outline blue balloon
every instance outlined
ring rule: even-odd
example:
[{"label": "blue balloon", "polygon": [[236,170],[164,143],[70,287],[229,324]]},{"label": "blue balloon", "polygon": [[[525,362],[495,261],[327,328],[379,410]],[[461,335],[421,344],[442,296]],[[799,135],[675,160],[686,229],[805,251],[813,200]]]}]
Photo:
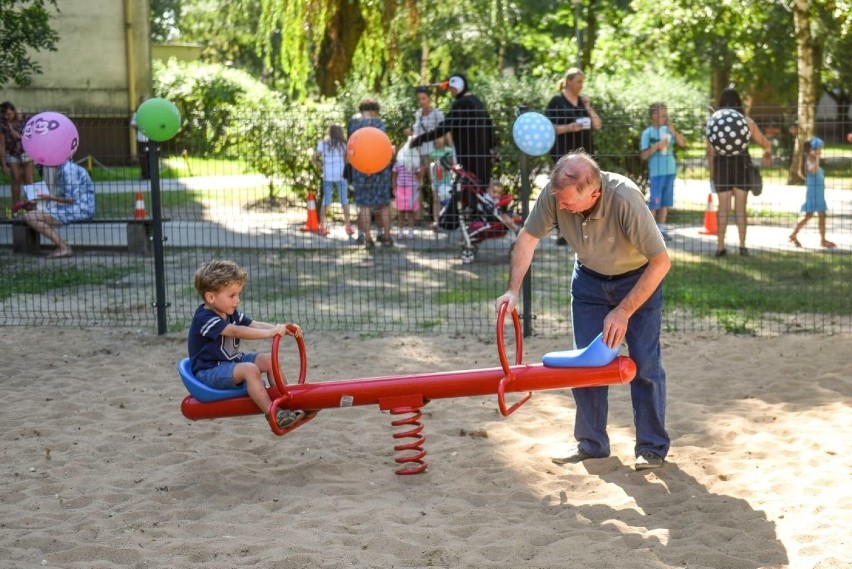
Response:
[{"label": "blue balloon", "polygon": [[531,156],[540,156],[549,152],[555,142],[555,130],[550,120],[542,114],[535,112],[526,112],[518,117],[514,124],[512,133],[515,144],[524,153]]}]

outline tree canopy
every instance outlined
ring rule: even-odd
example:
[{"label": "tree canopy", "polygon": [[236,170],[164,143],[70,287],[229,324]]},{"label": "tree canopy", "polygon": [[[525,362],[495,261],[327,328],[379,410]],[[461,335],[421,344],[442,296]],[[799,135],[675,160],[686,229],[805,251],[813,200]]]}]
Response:
[{"label": "tree canopy", "polygon": [[[798,89],[797,41],[792,2],[785,0],[725,0],[701,4],[688,0],[582,0],[578,3],[554,0],[326,0],[154,0],[153,17],[158,36],[204,43],[209,61],[224,61],[242,68],[290,97],[331,96],[354,80],[371,84],[377,91],[400,80],[410,84],[437,82],[453,71],[463,70],[473,77],[510,75],[554,78],[579,62],[588,73],[627,74],[650,70],[690,81],[715,94],[731,83],[770,102],[793,103]],[[817,82],[837,86],[852,84],[852,0],[806,0]]]},{"label": "tree canopy", "polygon": [[31,59],[31,52],[45,50],[55,51],[59,37],[49,24],[51,6],[58,11],[56,0],[0,0],[0,89],[12,80],[19,86],[28,86],[31,82],[32,76],[41,72],[41,67]]}]

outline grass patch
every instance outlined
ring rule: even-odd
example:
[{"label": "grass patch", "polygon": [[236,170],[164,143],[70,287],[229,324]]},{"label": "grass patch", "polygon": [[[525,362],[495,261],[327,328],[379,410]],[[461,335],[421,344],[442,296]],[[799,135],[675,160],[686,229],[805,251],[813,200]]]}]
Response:
[{"label": "grass patch", "polygon": [[674,209],[672,208],[667,211],[666,223],[675,226],[683,226],[688,227],[699,226],[703,226],[705,211],[695,210]]},{"label": "grass patch", "polygon": [[[226,176],[256,173],[255,169],[242,160],[231,158],[224,158],[167,156],[162,158],[160,174],[161,179],[166,179],[205,176]],[[111,166],[107,168],[96,166],[92,170],[91,175],[94,182],[136,180],[140,173],[138,164],[124,166]],[[82,166],[86,167],[86,163],[82,162]]]},{"label": "grass patch", "polygon": [[51,290],[84,285],[98,285],[113,281],[140,270],[138,266],[111,266],[95,265],[81,268],[76,266],[30,269],[16,272],[5,282],[0,290],[0,300],[5,300],[16,294],[41,294]]},{"label": "grass patch", "polygon": [[488,288],[467,286],[467,287],[445,290],[436,293],[433,297],[433,302],[437,304],[447,305],[454,304],[461,304],[484,301],[492,301],[500,294],[495,294],[495,289],[493,286]]},{"label": "grass patch", "polygon": [[665,302],[668,307],[686,309],[698,317],[712,317],[728,332],[746,332],[767,313],[786,314],[806,313],[852,315],[852,299],[848,296],[849,265],[846,256],[827,254],[813,254],[805,255],[783,252],[776,252],[748,258],[729,257],[719,263],[710,263],[699,257],[678,256],[664,283]]}]

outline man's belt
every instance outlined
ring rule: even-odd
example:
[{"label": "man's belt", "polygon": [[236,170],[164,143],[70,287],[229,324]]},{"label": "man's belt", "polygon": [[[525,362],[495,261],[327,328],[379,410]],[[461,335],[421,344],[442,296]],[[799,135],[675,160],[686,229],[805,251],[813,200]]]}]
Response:
[{"label": "man's belt", "polygon": [[581,263],[578,262],[579,269],[583,272],[599,280],[610,281],[628,277],[642,273],[647,268],[648,264],[647,263],[639,268],[615,275],[605,275],[594,271],[588,268]]}]

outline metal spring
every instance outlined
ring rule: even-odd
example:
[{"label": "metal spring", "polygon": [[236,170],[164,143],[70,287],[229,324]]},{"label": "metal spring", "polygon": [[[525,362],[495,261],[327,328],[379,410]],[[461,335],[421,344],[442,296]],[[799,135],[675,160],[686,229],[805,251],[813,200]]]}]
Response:
[{"label": "metal spring", "polygon": [[411,429],[394,432],[393,439],[413,439],[408,442],[395,445],[393,451],[400,452],[413,451],[413,454],[406,454],[395,458],[395,463],[407,466],[394,471],[398,475],[409,475],[422,473],[426,470],[428,465],[423,459],[427,453],[422,446],[426,438],[421,434],[424,427],[420,421],[422,414],[419,408],[411,407],[398,407],[390,410],[391,415],[400,415],[407,414],[408,416],[391,421],[392,427],[404,427],[411,426]]}]

